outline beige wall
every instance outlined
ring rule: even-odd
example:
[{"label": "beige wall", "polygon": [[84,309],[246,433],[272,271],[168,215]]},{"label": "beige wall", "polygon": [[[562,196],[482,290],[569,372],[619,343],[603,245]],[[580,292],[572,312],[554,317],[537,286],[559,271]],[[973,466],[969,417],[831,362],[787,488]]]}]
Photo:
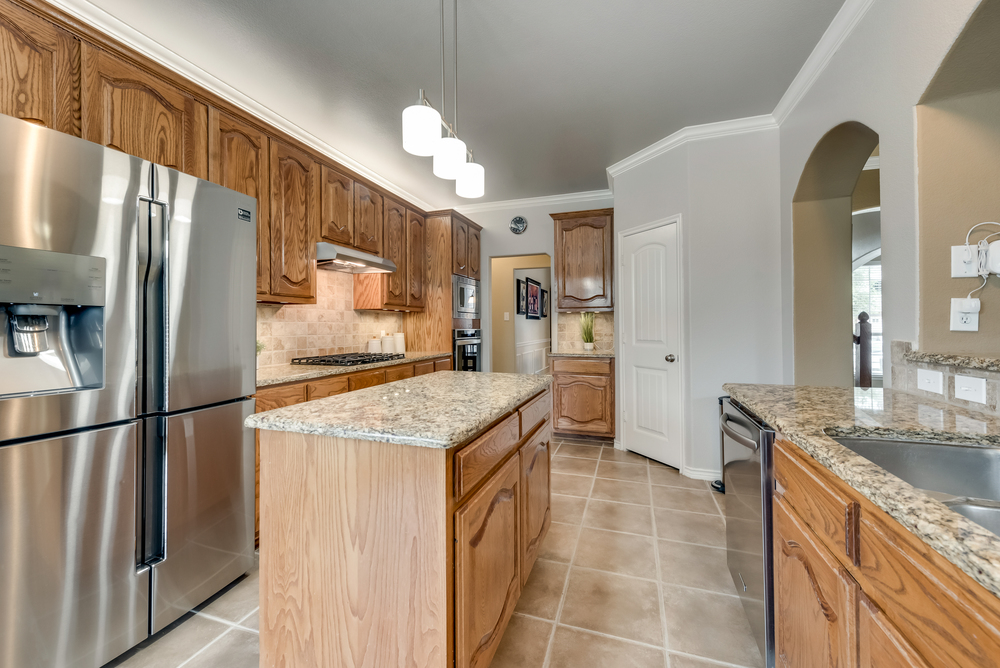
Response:
[{"label": "beige wall", "polygon": [[[491,340],[492,372],[517,373],[517,366],[515,344],[515,324],[516,304],[514,292],[514,270],[525,268],[551,267],[551,257],[547,254],[538,254],[510,257],[491,257],[490,284]],[[504,320],[504,311],[510,312],[510,320]],[[554,311],[550,303],[550,314]]]},{"label": "beige wall", "polygon": [[[982,221],[1000,221],[1000,91],[993,91],[917,106],[920,225],[920,349],[931,352],[963,353],[1000,356],[1000,278],[991,277],[985,289],[976,294],[982,301],[979,332],[950,332],[950,300],[954,297],[964,297],[982,282],[977,278],[950,279],[950,246],[963,244],[969,228]],[[999,228],[981,228],[972,238],[973,243]]]},{"label": "beige wall", "polygon": [[880,169],[864,170],[859,177],[852,196],[852,211],[859,211],[869,209],[880,206]]},{"label": "beige wall", "polygon": [[379,334],[381,330],[391,333],[402,331],[402,314],[393,312],[353,311],[353,275],[323,270],[317,272],[318,292],[316,305],[257,305],[257,338],[267,346],[259,360],[261,367],[289,363],[292,358],[319,355],[358,352],[364,351],[368,340]]}]

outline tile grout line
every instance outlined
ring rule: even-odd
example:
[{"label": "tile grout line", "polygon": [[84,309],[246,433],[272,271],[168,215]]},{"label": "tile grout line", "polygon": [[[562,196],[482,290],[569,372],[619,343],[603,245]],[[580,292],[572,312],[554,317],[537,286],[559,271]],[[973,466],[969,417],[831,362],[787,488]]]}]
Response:
[{"label": "tile grout line", "polygon": [[[648,490],[650,502],[650,515],[652,523],[654,560],[656,570],[655,574],[662,636],[664,664],[665,668],[669,668],[671,662],[668,651],[670,646],[666,618],[663,585],[661,581],[661,562],[659,548],[660,544],[654,505],[652,483],[650,478],[648,485]],[[647,462],[647,478],[649,475],[649,467]]]},{"label": "tile grout line", "polygon": [[686,652],[675,650],[676,651],[671,651],[671,653],[705,662],[713,666],[718,666],[721,668],[751,668],[740,664],[736,664],[715,659],[711,659]]},{"label": "tile grout line", "polygon": [[[542,668],[550,668],[556,633],[557,633],[566,600],[572,569],[575,562],[582,532],[582,518],[581,525],[577,532],[577,536],[570,562],[567,568],[567,573],[552,629],[543,663]],[[584,508],[584,518],[586,515],[590,501],[590,497],[593,492],[593,487],[596,482],[596,475],[592,478],[590,494],[589,492],[587,498]]]},{"label": "tile grout line", "polygon": [[183,668],[183,666],[187,665],[197,657],[206,651],[210,647],[234,630],[234,627],[230,626],[221,634],[205,645],[194,654],[177,666],[177,668]]}]

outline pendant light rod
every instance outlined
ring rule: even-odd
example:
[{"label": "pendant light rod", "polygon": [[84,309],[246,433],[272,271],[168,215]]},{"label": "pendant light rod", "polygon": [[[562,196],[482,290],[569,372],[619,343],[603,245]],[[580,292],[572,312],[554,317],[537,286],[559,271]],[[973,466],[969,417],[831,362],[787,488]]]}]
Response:
[{"label": "pendant light rod", "polygon": [[456,130],[458,126],[458,12],[458,0],[454,0],[454,70],[454,79],[453,102],[454,106],[453,119],[453,123]]},{"label": "pendant light rod", "polygon": [[446,108],[445,70],[445,62],[446,58],[445,53],[445,0],[441,0],[440,5],[440,32],[441,42],[440,46],[441,68],[441,91],[442,121]]}]

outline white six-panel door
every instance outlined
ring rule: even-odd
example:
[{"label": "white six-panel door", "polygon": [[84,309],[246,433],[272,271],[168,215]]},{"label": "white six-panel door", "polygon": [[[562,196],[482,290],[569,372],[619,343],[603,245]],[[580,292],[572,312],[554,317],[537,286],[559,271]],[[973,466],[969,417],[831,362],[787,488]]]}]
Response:
[{"label": "white six-panel door", "polygon": [[622,323],[623,434],[625,448],[679,469],[682,463],[681,392],[680,339],[680,299],[678,261],[677,222],[674,221],[623,237],[621,261]]}]

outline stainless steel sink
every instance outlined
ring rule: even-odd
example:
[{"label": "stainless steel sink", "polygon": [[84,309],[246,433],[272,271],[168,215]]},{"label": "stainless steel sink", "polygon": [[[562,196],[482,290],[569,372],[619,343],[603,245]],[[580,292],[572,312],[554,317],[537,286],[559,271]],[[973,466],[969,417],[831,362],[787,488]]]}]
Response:
[{"label": "stainless steel sink", "polygon": [[945,504],[960,514],[995,534],[1000,535],[1000,503],[970,499],[959,499],[951,501],[946,501]]},{"label": "stainless steel sink", "polygon": [[940,492],[957,497],[970,497],[995,501],[1000,501],[1000,451],[999,447],[894,440],[860,439],[836,437],[837,442],[914,486],[918,488]]}]

